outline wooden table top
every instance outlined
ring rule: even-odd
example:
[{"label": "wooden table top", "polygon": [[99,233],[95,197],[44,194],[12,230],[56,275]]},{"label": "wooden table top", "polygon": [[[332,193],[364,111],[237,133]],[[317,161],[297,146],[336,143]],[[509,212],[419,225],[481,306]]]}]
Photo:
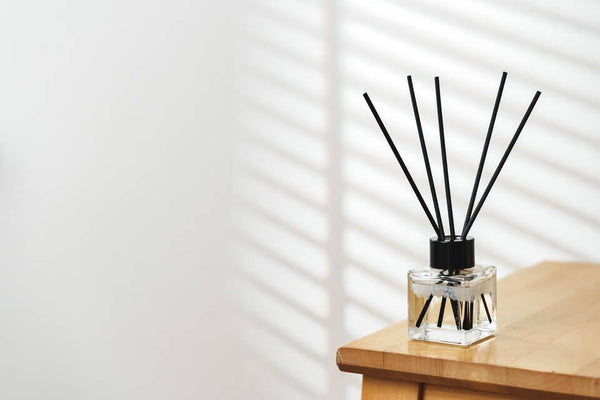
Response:
[{"label": "wooden table top", "polygon": [[521,270],[498,282],[498,331],[495,336],[465,348],[457,346],[410,340],[407,335],[406,321],[398,323],[341,347],[337,352],[337,363],[340,370],[374,376],[467,387],[511,394],[538,391],[575,396],[600,397],[600,264],[544,262],[533,267]]}]

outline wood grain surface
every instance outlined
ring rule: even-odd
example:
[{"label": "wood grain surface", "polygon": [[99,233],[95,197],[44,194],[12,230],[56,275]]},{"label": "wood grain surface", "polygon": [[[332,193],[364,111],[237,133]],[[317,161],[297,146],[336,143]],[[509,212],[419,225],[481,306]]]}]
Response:
[{"label": "wood grain surface", "polygon": [[419,383],[385,379],[368,376],[363,377],[362,390],[362,400],[417,400],[420,395],[420,385]]},{"label": "wood grain surface", "polygon": [[337,363],[341,371],[361,373],[367,376],[398,379],[517,395],[536,392],[572,396],[600,397],[600,264],[544,262],[533,267],[521,270],[498,282],[498,331],[495,336],[465,348],[457,346],[408,340],[406,322],[398,323],[341,347],[337,352]]}]

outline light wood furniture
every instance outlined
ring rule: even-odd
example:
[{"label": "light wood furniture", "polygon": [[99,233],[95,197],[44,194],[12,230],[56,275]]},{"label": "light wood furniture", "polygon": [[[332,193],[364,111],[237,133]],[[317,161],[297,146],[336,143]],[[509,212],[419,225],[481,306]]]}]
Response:
[{"label": "light wood furniture", "polygon": [[406,322],[398,323],[341,347],[336,353],[339,370],[363,374],[362,400],[370,400],[505,399],[569,399],[600,398],[600,264],[544,262],[533,267],[522,270],[498,282],[498,331],[495,336],[467,347],[408,340]]}]

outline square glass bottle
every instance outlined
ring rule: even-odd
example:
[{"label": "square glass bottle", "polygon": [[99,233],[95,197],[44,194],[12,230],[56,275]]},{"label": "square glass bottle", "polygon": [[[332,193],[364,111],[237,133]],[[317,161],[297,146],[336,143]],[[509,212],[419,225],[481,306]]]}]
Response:
[{"label": "square glass bottle", "polygon": [[469,237],[465,240],[457,237],[453,240],[432,238],[430,242],[430,268],[410,270],[408,274],[408,335],[413,339],[461,345],[466,346],[496,333],[496,268],[492,266],[474,265],[474,239]]}]

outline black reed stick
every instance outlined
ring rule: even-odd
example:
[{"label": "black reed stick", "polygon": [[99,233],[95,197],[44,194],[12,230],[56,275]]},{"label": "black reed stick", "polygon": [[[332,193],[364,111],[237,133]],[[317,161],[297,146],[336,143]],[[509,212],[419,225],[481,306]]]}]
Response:
[{"label": "black reed stick", "polygon": [[541,93],[540,91],[537,91],[532,100],[510,143],[494,173],[483,194],[468,223],[461,235],[463,238],[467,235],[483,205],[500,172],[526,123]]},{"label": "black reed stick", "polygon": [[434,295],[430,295],[426,301],[423,307],[417,320],[415,325],[417,328],[420,327],[421,324],[423,319],[432,300],[433,296]]},{"label": "black reed stick", "polygon": [[471,300],[469,303],[469,329],[472,329],[473,327],[474,315],[473,316],[474,305],[474,301]]},{"label": "black reed stick", "polygon": [[461,322],[459,310],[459,304],[457,300],[452,300],[451,298],[451,305],[453,312],[453,314],[457,328],[457,330],[461,330]]},{"label": "black reed stick", "polygon": [[364,93],[363,95],[376,121],[394,154],[415,194],[425,213],[435,232],[439,235],[439,229],[434,220],[432,214],[431,214],[412,177],[401,156],[396,147],[380,117],[369,97],[367,93]]},{"label": "black reed stick", "polygon": [[440,138],[441,153],[445,186],[448,215],[449,219],[450,233],[451,240],[455,240],[455,231],[452,205],[450,187],[448,169],[446,150],[445,138],[442,111],[439,77],[435,77],[435,84],[437,108],[438,119]]},{"label": "black reed stick", "polygon": [[439,228],[438,233],[438,239],[442,241],[445,236],[438,202],[433,178],[430,165],[426,146],[423,133],[415,95],[411,76],[409,75],[407,78],[415,119],[424,161],[426,169],[427,175],[435,210],[437,222]]},{"label": "black reed stick", "polygon": [[444,313],[447,297],[442,297],[440,308],[440,310],[437,323],[437,327],[441,327],[442,326]]},{"label": "black reed stick", "polygon": [[483,293],[481,293],[481,298],[483,301],[484,306],[486,313],[487,316],[490,323],[492,323],[492,320],[491,315],[488,308],[487,303],[486,301]]},{"label": "black reed stick", "polygon": [[[490,122],[486,136],[480,160],[470,199],[462,231],[465,232],[466,227],[471,217],[472,212],[482,173],[494,126],[502,95],[505,82],[506,81],[507,73],[503,72],[500,84],[494,106]],[[462,236],[464,239],[464,232]]]}]

